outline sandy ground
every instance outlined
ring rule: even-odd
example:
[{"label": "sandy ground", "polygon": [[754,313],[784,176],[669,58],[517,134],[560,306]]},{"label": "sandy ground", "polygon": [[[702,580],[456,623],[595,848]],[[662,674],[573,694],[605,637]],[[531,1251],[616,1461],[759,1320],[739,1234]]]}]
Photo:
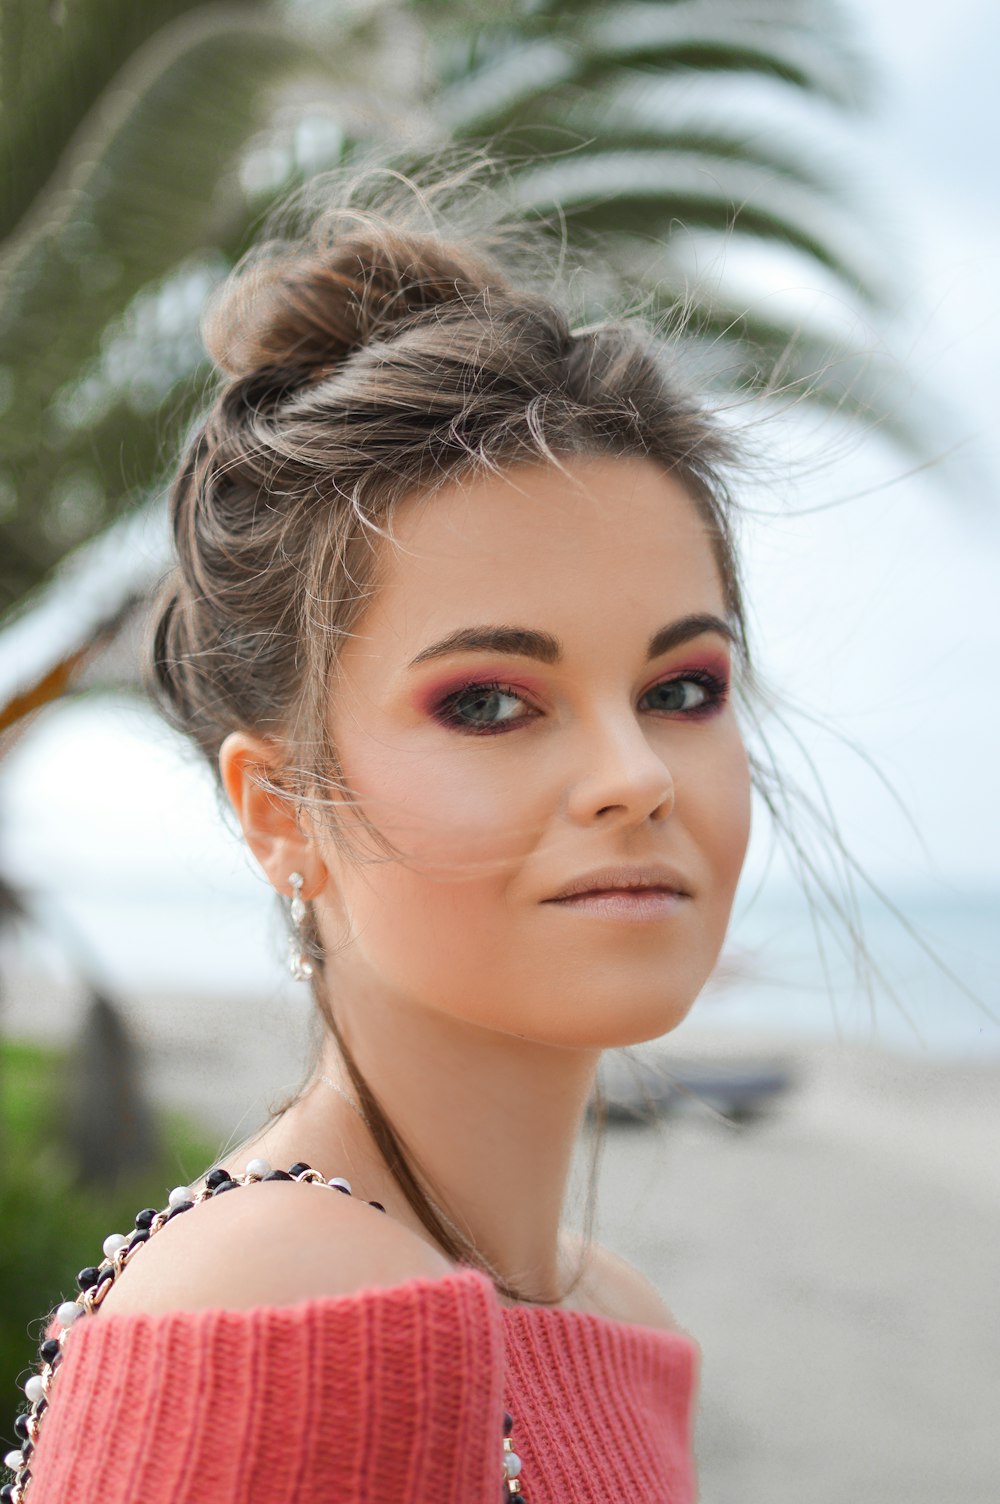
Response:
[{"label": "sandy ground", "polygon": [[602,1162],[601,1236],[647,1272],[704,1351],[697,1444],[704,1504],[996,1504],[1000,1489],[1000,1068],[947,1065],[801,1046],[793,1053],[802,1081],[765,1120],[739,1129],[697,1110],[648,1128],[613,1132]]},{"label": "sandy ground", "polygon": [[[669,1046],[677,1060],[779,1058],[792,1066],[795,1083],[759,1121],[737,1126],[694,1101],[652,1125],[610,1128],[602,1157],[599,1236],[643,1268],[703,1349],[703,1372],[697,1435],[702,1504],[997,1504],[1000,1486],[1000,1064],[960,1064],[779,1040],[700,1035],[686,1027]],[[269,1098],[296,1085],[304,1052],[301,998],[285,992],[251,1003],[149,997],[134,1005],[129,1024],[146,1051],[148,1078],[155,1097],[198,1113],[222,1146],[263,1117]],[[53,989],[17,988],[8,997],[5,1026],[13,1035],[66,1039],[80,1013]]]}]

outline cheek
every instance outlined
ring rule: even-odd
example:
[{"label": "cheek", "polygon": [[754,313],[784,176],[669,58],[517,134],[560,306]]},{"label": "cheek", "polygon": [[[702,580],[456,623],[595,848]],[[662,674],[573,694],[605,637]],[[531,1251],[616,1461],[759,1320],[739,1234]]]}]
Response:
[{"label": "cheek", "polygon": [[360,955],[392,987],[447,1007],[482,991],[484,976],[501,978],[511,938],[504,923],[506,890],[545,828],[548,808],[546,789],[523,768],[514,777],[488,747],[436,745],[432,753],[375,737],[340,742],[343,771],[367,818],[392,849],[383,853],[356,822],[351,830],[368,860],[359,868],[337,863],[338,880]]},{"label": "cheek", "polygon": [[337,963],[349,973],[356,967],[399,1001],[455,1017],[475,1017],[477,1021],[494,1025],[502,1015],[513,937],[505,903],[510,871],[519,864],[513,841],[497,832],[501,811],[443,793],[436,798],[424,787],[420,788],[420,808],[411,807],[394,822],[383,820],[379,827],[398,850],[343,875],[341,891],[353,940]]},{"label": "cheek", "polygon": [[733,721],[710,778],[706,779],[703,797],[700,802],[699,818],[704,837],[705,847],[713,866],[721,898],[729,907],[746,855],[751,825],[751,782],[748,756],[737,726]]},{"label": "cheek", "polygon": [[716,905],[729,909],[748,847],[751,815],[751,782],[748,756],[734,716],[730,716],[718,728],[710,744],[702,743],[697,750],[697,758],[681,767],[674,765],[677,812],[697,848],[704,869],[703,877]]},{"label": "cheek", "polygon": [[365,816],[398,852],[396,859],[412,872],[443,880],[503,875],[536,842],[545,822],[545,791],[528,777],[515,776],[484,748],[482,753],[436,747],[433,753],[401,750],[392,744],[374,742],[343,754],[345,776],[358,797]]}]

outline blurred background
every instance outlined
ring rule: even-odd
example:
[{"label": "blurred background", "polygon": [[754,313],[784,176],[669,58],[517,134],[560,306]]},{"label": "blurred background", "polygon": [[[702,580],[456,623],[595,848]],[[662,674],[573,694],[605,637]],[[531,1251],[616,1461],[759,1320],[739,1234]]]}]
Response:
[{"label": "blurred background", "polygon": [[[753,846],[719,973],[677,1034],[604,1073],[614,1115],[604,1150],[600,1236],[643,1267],[704,1348],[698,1451],[703,1504],[992,1502],[999,1487],[1000,1316],[993,1269],[1000,1230],[1000,908],[998,523],[996,88],[1000,18],[983,0],[919,16],[899,0],[639,0],[628,3],[330,0],[205,5],[188,0],[0,0],[0,1036],[0,1393],[11,1418],[43,1316],[109,1230],[223,1153],[302,1080],[309,1050],[309,993],[284,976],[282,919],[270,889],[238,842],[206,770],[142,700],[135,656],[150,592],[169,561],[162,480],[205,391],[198,314],[274,199],[316,173],[384,144],[416,163],[448,142],[489,142],[525,212],[563,210],[570,251],[601,247],[584,284],[593,306],[621,287],[650,312],[683,299],[693,308],[683,353],[758,455],[742,495],[749,595],[759,664],[795,708],[765,723],[778,758],[833,815],[850,855],[818,852],[812,879],[758,810]],[[822,888],[864,932],[873,965],[860,973]]]}]

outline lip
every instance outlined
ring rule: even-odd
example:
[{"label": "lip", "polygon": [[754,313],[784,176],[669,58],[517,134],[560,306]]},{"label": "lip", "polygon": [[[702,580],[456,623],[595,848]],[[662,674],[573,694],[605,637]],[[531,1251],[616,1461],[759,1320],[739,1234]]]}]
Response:
[{"label": "lip", "polygon": [[621,897],[635,902],[643,892],[650,898],[657,894],[683,898],[691,896],[684,879],[678,871],[665,863],[649,863],[640,865],[621,864],[594,869],[568,882],[543,902],[555,902],[582,898],[585,894],[595,898],[599,895],[604,898]]},{"label": "lip", "polygon": [[662,920],[676,913],[685,898],[673,890],[647,888],[619,889],[585,892],[556,900],[550,901],[567,911],[573,910],[597,918],[619,922],[646,922]]}]

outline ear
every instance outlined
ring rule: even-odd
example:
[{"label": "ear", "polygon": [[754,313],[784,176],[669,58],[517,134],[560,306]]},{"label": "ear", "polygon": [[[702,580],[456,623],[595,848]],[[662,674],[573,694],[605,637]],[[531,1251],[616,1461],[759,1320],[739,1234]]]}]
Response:
[{"label": "ear", "polygon": [[222,781],[248,844],[275,889],[285,896],[290,896],[289,875],[297,871],[303,875],[302,897],[308,901],[323,889],[327,874],[315,843],[300,825],[294,798],[275,795],[262,785],[281,781],[281,762],[277,746],[267,739],[241,731],[229,733],[219,750],[219,764]]}]

